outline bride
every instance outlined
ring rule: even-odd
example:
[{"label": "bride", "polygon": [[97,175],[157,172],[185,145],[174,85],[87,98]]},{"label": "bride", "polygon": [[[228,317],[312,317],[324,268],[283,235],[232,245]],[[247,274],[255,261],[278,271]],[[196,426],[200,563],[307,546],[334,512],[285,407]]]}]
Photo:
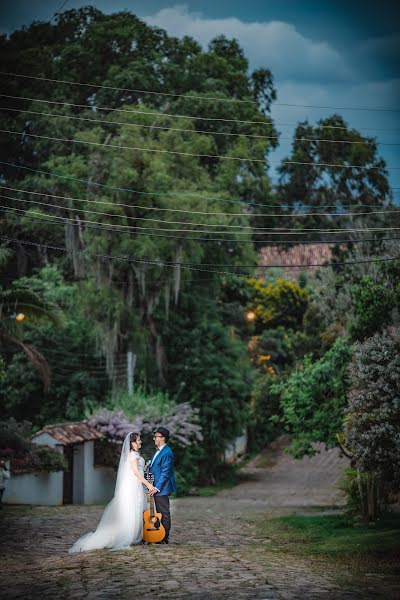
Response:
[{"label": "bride", "polygon": [[143,513],[145,502],[145,495],[143,484],[152,492],[157,490],[144,477],[144,459],[138,454],[142,444],[139,433],[130,432],[126,437],[123,443],[117,476],[114,497],[106,507],[96,530],[79,538],[69,550],[70,554],[98,549],[109,548],[115,550],[125,549],[134,544],[139,544],[142,539]]}]

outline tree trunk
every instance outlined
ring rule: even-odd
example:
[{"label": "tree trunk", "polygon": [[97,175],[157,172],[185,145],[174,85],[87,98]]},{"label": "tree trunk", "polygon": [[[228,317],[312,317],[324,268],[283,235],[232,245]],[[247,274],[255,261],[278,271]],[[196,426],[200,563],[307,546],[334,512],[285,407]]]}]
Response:
[{"label": "tree trunk", "polygon": [[356,469],[357,473],[357,481],[360,499],[360,504],[361,512],[363,516],[367,516],[366,504],[365,499],[361,476],[359,469],[358,468]]},{"label": "tree trunk", "polygon": [[377,481],[375,475],[372,473],[367,473],[367,505],[368,509],[367,512],[367,516],[369,521],[376,521],[378,511],[377,502],[377,492],[376,494],[377,486]]}]

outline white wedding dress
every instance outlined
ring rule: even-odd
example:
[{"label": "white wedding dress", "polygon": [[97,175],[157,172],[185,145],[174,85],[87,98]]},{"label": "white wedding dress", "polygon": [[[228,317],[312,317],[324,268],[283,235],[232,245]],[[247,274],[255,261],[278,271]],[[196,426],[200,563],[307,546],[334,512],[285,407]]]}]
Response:
[{"label": "white wedding dress", "polygon": [[134,474],[131,467],[131,460],[137,460],[138,470],[143,475],[145,461],[137,452],[130,450],[130,434],[128,434],[123,443],[117,476],[114,496],[105,509],[96,530],[79,538],[69,550],[69,554],[107,548],[114,550],[127,549],[131,545],[140,543],[142,539],[143,513],[145,506],[145,490],[143,485]]}]

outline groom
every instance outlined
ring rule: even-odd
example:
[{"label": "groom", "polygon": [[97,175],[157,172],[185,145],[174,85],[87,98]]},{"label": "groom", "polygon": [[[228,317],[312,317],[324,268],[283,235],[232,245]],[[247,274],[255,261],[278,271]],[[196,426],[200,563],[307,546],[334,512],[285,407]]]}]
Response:
[{"label": "groom", "polygon": [[164,540],[160,543],[168,544],[171,525],[169,494],[176,492],[176,485],[174,473],[174,458],[173,453],[168,445],[170,435],[169,430],[163,427],[158,427],[155,431],[153,435],[154,442],[157,450],[151,461],[149,469],[154,475],[154,486],[157,491],[153,493],[157,512],[163,513],[161,522],[165,529],[166,533]]}]

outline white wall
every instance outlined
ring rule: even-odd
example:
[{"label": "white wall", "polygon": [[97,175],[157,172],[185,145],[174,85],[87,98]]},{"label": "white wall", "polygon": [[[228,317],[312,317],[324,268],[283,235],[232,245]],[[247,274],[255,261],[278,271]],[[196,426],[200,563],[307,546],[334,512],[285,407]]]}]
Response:
[{"label": "white wall", "polygon": [[84,495],[83,504],[99,504],[109,502],[113,496],[116,479],[116,472],[110,467],[98,466],[94,467],[94,441],[84,443],[84,471],[85,475],[84,482]]},{"label": "white wall", "polygon": [[62,448],[62,447],[56,439],[49,434],[45,432],[43,432],[36,436],[31,439],[32,443],[34,443],[40,445],[47,445],[51,447],[54,447],[58,446],[57,450],[58,449]]},{"label": "white wall", "polygon": [[3,500],[5,503],[16,504],[44,505],[59,505],[63,503],[63,471],[58,472],[53,472],[49,473],[45,472],[13,475],[7,480]]},{"label": "white wall", "polygon": [[[116,479],[116,472],[110,467],[94,466],[94,441],[89,441],[73,446],[73,504],[100,504],[109,502],[113,496]],[[63,504],[63,472],[49,473],[41,472],[25,474],[12,475],[4,492],[3,502],[13,504],[52,505]],[[31,441],[35,443],[53,446],[63,453],[63,447],[47,433],[42,433]]]}]

